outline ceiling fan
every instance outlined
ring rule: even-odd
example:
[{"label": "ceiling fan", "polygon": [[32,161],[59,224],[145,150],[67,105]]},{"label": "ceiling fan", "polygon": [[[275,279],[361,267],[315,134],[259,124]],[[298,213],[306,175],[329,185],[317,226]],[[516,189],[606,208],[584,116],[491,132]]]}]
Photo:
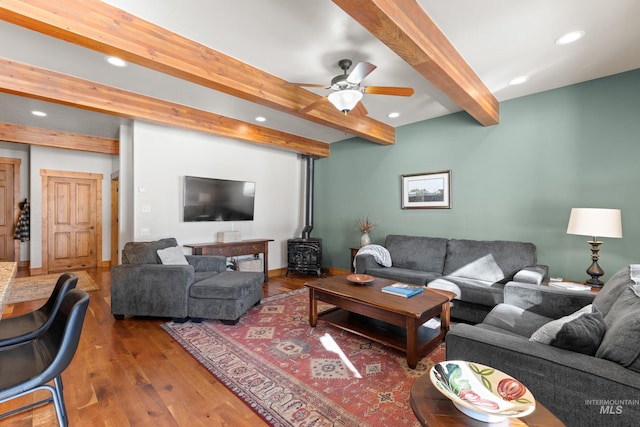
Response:
[{"label": "ceiling fan", "polygon": [[364,116],[368,114],[366,109],[359,101],[363,98],[363,93],[372,94],[402,96],[411,96],[414,92],[413,88],[403,87],[371,86],[359,86],[364,78],[378,67],[368,62],[359,62],[349,74],[348,71],[352,64],[352,61],[348,59],[342,59],[338,62],[338,66],[343,70],[343,74],[334,77],[329,86],[318,84],[296,83],[287,82],[286,85],[313,87],[329,89],[334,91],[328,95],[301,109],[300,112],[307,112],[316,108],[324,104],[328,101],[340,111],[346,114],[353,110],[358,115]]}]

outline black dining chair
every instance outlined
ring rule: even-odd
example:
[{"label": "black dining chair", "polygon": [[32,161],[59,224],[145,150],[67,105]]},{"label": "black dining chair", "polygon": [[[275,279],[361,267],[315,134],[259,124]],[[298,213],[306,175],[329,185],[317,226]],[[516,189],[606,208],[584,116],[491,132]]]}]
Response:
[{"label": "black dining chair", "polygon": [[[78,346],[86,312],[89,304],[89,295],[84,291],[77,288],[68,292],[64,298],[50,328],[37,338],[10,346],[0,348],[0,404],[38,390],[50,390],[52,397],[25,406],[0,415],[0,419],[33,407],[53,401],[59,426],[68,426],[68,419],[63,397],[62,372],[68,367],[74,356]],[[53,385],[48,384],[53,381]]]},{"label": "black dining chair", "polygon": [[58,279],[53,291],[45,304],[37,310],[21,315],[0,320],[0,348],[31,340],[39,336],[48,329],[53,321],[63,299],[68,292],[76,287],[78,279],[77,275],[70,273],[64,273]]}]

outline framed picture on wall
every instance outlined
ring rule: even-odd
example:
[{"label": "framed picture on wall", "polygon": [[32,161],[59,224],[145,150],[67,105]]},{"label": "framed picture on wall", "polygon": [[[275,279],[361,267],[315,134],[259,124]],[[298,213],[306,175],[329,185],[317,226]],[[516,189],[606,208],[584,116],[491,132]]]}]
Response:
[{"label": "framed picture on wall", "polygon": [[451,170],[445,171],[402,175],[401,195],[402,199],[401,204],[402,209],[446,209],[450,208],[450,198],[451,194],[450,185]]}]

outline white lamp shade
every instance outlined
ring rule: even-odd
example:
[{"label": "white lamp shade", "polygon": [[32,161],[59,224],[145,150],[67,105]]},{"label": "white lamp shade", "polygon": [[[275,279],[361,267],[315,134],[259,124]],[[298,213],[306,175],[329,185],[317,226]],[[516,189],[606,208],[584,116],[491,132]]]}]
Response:
[{"label": "white lamp shade", "polygon": [[621,211],[618,209],[579,208],[572,208],[567,230],[567,234],[585,235],[585,236],[618,238],[622,238]]},{"label": "white lamp shade", "polygon": [[347,89],[333,92],[328,96],[328,100],[340,111],[346,113],[352,110],[361,99],[362,99],[363,95],[359,90]]}]

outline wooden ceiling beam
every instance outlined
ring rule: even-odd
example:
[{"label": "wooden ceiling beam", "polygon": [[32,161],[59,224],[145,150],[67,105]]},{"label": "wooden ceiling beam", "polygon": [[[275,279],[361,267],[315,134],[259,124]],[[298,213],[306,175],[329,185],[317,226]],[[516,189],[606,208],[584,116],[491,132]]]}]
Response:
[{"label": "wooden ceiling beam", "polygon": [[3,92],[131,119],[190,129],[262,145],[275,147],[317,157],[329,157],[329,144],[219,115],[205,111],[90,81],[17,62],[4,58],[0,58],[0,92]]},{"label": "wooden ceiling beam", "polygon": [[115,139],[99,137],[67,132],[0,122],[0,141],[48,147],[115,155],[119,155],[119,141]]},{"label": "wooden ceiling beam", "polygon": [[320,96],[303,88],[285,85],[285,81],[250,65],[102,2],[95,0],[1,0],[0,5],[0,17],[5,21],[94,50],[119,57],[130,62],[265,106],[281,111],[384,145],[394,144],[395,140],[395,128],[368,117],[358,117],[341,113],[334,108],[321,108],[306,112],[299,111],[304,107],[318,100]]},{"label": "wooden ceiling beam", "polygon": [[453,46],[416,0],[334,0],[332,1],[412,66],[436,87],[484,126],[499,124],[499,104],[497,100]]}]

